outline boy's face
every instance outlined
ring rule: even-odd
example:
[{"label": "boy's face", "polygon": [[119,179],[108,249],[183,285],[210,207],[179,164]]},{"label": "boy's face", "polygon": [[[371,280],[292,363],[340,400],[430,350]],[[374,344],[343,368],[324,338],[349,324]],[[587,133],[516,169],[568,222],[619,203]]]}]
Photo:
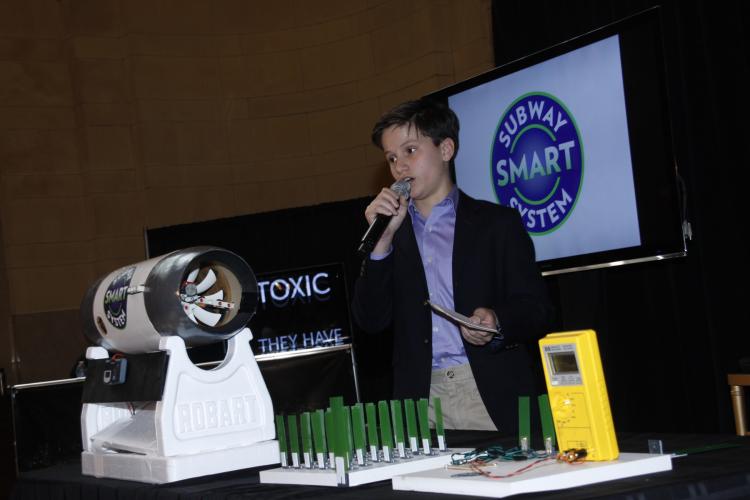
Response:
[{"label": "boy's face", "polygon": [[434,195],[447,194],[442,192],[447,187],[452,187],[449,170],[449,162],[453,154],[454,144],[452,139],[446,138],[436,146],[431,138],[419,133],[416,127],[406,125],[390,127],[384,131],[381,140],[386,159],[389,165],[393,177],[397,180],[407,177],[414,178],[411,182],[411,197],[416,200],[426,199]]}]

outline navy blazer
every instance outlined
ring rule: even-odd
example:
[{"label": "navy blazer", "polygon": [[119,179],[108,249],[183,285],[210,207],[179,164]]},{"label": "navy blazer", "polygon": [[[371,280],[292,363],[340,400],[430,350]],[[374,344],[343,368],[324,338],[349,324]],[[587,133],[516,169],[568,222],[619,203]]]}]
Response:
[{"label": "navy blazer", "polygon": [[[459,191],[454,240],[452,268],[455,310],[469,317],[477,307],[486,307],[496,311],[505,339],[504,345],[475,346],[464,341],[464,346],[482,399],[499,432],[515,433],[518,426],[517,399],[519,395],[535,396],[537,384],[537,371],[530,356],[540,357],[536,340],[546,334],[551,322],[552,312],[545,286],[535,262],[533,244],[516,210],[472,198]],[[374,333],[385,330],[392,323],[394,331],[393,359],[394,395],[396,399],[429,397],[432,363],[432,332],[431,309],[423,304],[428,297],[425,274],[411,222],[408,215],[394,236],[392,253],[385,259],[376,262],[366,257],[353,294],[353,317],[362,330]]]}]

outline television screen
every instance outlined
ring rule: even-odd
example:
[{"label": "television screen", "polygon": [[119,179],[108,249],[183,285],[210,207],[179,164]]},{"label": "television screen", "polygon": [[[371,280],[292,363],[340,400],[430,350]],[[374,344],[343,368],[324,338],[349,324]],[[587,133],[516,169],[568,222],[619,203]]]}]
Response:
[{"label": "television screen", "polygon": [[349,301],[347,295],[343,264],[338,263],[258,274],[259,301],[256,313],[249,324],[253,334],[251,345],[256,356],[271,354],[301,352],[307,349],[340,346],[351,343],[349,312]]},{"label": "television screen", "polygon": [[457,186],[471,196],[517,209],[534,243],[538,263],[545,274],[686,255],[664,80],[658,9],[653,9],[513,62],[433,94],[447,101],[461,121],[456,169]]}]

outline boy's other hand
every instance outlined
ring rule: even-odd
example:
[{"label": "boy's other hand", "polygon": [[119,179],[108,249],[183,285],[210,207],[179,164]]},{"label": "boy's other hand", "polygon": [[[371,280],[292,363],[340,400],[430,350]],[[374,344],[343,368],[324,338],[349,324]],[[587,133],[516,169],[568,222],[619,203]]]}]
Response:
[{"label": "boy's other hand", "polygon": [[[488,343],[494,337],[493,333],[486,332],[478,330],[471,329],[461,325],[460,330],[463,337],[467,342],[473,345],[482,346]],[[474,310],[473,314],[469,319],[474,323],[489,327],[495,329],[497,328],[497,323],[496,316],[493,310],[481,307]]]}]

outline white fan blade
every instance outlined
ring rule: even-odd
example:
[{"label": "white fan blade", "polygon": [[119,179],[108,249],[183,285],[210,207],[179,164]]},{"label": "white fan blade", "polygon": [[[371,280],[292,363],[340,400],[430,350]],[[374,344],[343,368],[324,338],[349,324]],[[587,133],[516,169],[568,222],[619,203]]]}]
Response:
[{"label": "white fan blade", "polygon": [[210,288],[216,281],[216,276],[213,270],[209,269],[209,271],[201,282],[201,283],[196,286],[196,293],[201,294]]},{"label": "white fan blade", "polygon": [[224,296],[224,294],[223,290],[219,290],[219,291],[213,294],[204,296],[203,298],[208,302],[216,300],[223,300]]},{"label": "white fan blade", "polygon": [[188,317],[195,323],[197,324],[197,321],[193,312],[193,311],[197,306],[194,304],[189,304],[185,302],[182,302],[183,306],[183,309]]},{"label": "white fan blade", "polygon": [[221,314],[217,313],[213,313],[206,310],[200,307],[193,307],[192,312],[198,321],[209,326],[214,326],[218,323],[222,316]]},{"label": "white fan blade", "polygon": [[194,282],[199,272],[199,268],[197,268],[190,272],[190,273],[187,278],[187,282],[191,283],[195,283]]}]

